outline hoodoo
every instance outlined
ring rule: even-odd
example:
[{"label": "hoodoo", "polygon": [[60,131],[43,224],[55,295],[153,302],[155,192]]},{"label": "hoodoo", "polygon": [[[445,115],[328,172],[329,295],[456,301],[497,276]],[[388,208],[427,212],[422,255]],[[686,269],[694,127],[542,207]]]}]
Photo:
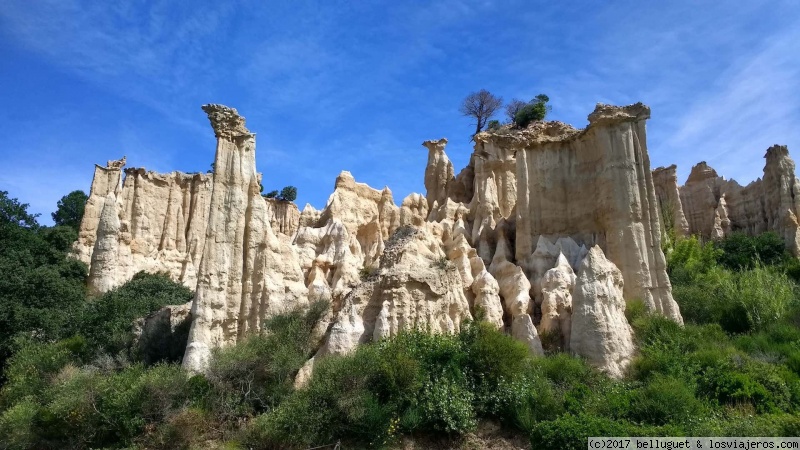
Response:
[{"label": "hoodoo", "polygon": [[[331,307],[318,328],[326,330],[315,357],[298,374],[298,385],[307,380],[317,358],[350,352],[359,344],[396,335],[402,331],[417,328],[451,334],[477,315],[525,343],[534,354],[542,354],[541,332],[554,333],[561,349],[582,355],[613,376],[622,376],[634,348],[624,313],[626,301],[642,299],[648,309],[682,323],[666,273],[660,213],[666,203],[675,207],[674,224],[685,229],[674,170],[651,175],[645,129],[650,109],[640,104],[621,107],[598,105],[583,131],[559,122],[537,122],[522,130],[507,126],[477,134],[469,165],[456,176],[445,150],[447,139],[424,141],[429,154],[424,176],[426,195],[409,194],[398,207],[388,187],[377,191],[343,170],[325,207],[319,211],[308,205],[300,213],[293,203],[263,198],[260,193],[261,176],[255,169],[255,137],[236,110],[220,105],[204,105],[218,143],[213,174],[160,174],[129,168],[120,188],[122,160],[97,168],[75,255],[90,264],[92,289],[101,293],[123,283],[139,271],[164,272],[196,290],[190,313],[191,327],[183,363],[190,371],[205,371],[213,348],[232,344],[260,328],[265,318],[324,299]],[[793,177],[787,188],[770,194],[776,210],[787,212],[770,216],[769,224],[794,222]],[[769,177],[782,180],[793,166],[781,161],[771,163]],[[689,228],[701,214],[686,214]],[[727,211],[737,204],[730,197]],[[733,225],[738,216],[727,212]]]}]

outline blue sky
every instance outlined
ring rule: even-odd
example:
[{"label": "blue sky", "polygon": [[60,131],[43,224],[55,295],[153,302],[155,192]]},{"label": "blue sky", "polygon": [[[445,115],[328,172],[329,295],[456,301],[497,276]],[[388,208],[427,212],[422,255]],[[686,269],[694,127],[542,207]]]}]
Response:
[{"label": "blue sky", "polygon": [[138,1],[4,0],[0,12],[0,188],[30,205],[48,224],[58,198],[75,189],[89,190],[94,164],[127,155],[129,165],[160,171],[206,171],[214,158],[214,136],[199,105],[214,102],[236,107],[257,135],[257,159],[266,190],[292,184],[299,188],[298,203],[323,207],[340,170],[350,170],[357,179],[379,189],[388,184],[398,204],[409,192],[424,192],[423,175],[426,158],[422,140],[448,137],[447,151],[458,172],[469,160],[471,123],[457,112],[459,103],[467,93],[484,88],[508,100],[548,93],[553,108],[550,118],[583,127],[596,102],[627,104],[641,100],[653,108],[647,134],[652,166],[678,164],[681,183],[694,163],[705,159],[722,174],[744,183],[761,176],[764,150],[774,143],[787,144],[794,155],[800,155],[800,1],[513,1],[365,2],[328,0],[315,2]]}]

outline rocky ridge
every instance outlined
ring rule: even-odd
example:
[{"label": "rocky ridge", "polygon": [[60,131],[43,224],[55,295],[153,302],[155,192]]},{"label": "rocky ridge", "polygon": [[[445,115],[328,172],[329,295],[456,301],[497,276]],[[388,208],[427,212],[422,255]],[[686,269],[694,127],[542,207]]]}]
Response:
[{"label": "rocky ridge", "polygon": [[[783,238],[787,249],[796,256],[800,256],[800,239],[798,219],[800,212],[800,183],[795,174],[795,162],[790,158],[787,146],[775,145],[766,150],[764,176],[745,186],[721,176],[704,161],[694,166],[685,184],[678,187],[674,166],[667,168],[657,168],[654,172],[655,190],[660,193],[659,200],[660,208],[675,218],[674,227],[676,234],[697,235],[706,239],[720,239],[737,232],[755,235],[768,231],[773,231]],[[685,217],[686,225],[680,221],[680,217]],[[673,195],[677,189],[679,196]]]},{"label": "rocky ridge", "polygon": [[[251,332],[257,332],[266,317],[319,300],[328,300],[331,308],[319,328],[324,331],[318,352],[298,375],[298,385],[308,378],[318,357],[351,352],[357,345],[418,327],[435,332],[453,332],[480,313],[483,318],[526,344],[533,354],[543,354],[540,333],[556,334],[560,348],[583,356],[613,376],[622,376],[634,350],[624,313],[626,301],[643,300],[647,308],[682,323],[666,274],[657,197],[647,155],[645,125],[650,109],[640,104],[623,107],[599,105],[589,117],[589,126],[581,131],[560,122],[535,123],[528,129],[478,133],[470,163],[457,176],[445,152],[447,139],[424,141],[429,156],[424,176],[426,195],[410,194],[397,205],[389,188],[378,190],[357,182],[349,172],[340,173],[326,207],[319,211],[308,205],[300,212],[293,205],[267,200],[260,195],[261,176],[255,170],[255,137],[236,110],[220,105],[204,105],[217,140],[214,174],[158,174],[130,168],[120,188],[121,163],[97,167],[75,255],[90,264],[90,284],[96,292],[104,292],[130,279],[138,270],[163,271],[197,290],[190,310],[191,326],[183,365],[193,371],[205,371],[212,348],[233,344]],[[165,323],[166,312],[153,318]]]}]

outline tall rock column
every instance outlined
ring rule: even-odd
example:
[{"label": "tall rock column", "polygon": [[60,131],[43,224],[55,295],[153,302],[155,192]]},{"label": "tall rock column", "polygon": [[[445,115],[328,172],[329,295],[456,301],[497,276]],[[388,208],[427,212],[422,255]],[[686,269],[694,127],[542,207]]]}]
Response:
[{"label": "tall rock column", "polygon": [[767,222],[767,229],[774,231],[783,237],[787,249],[791,251],[795,256],[800,256],[800,233],[798,233],[798,211],[800,211],[800,181],[796,178],[794,161],[789,157],[787,146],[775,145],[768,149],[765,156],[766,162],[762,186],[764,190],[764,206]]},{"label": "tall rock column", "polygon": [[652,174],[656,197],[658,203],[660,216],[664,231],[672,228],[676,237],[684,237],[689,235],[689,225],[684,212],[681,202],[676,170],[677,166],[674,164],[668,167],[660,167],[653,170]]},{"label": "tall rock column", "polygon": [[427,140],[422,143],[428,150],[428,159],[425,172],[424,184],[426,188],[426,197],[428,205],[428,210],[432,211],[434,201],[440,206],[446,202],[448,192],[447,191],[448,184],[454,179],[454,171],[453,166],[444,151],[446,145],[448,141],[445,137],[438,140]]},{"label": "tall rock column", "polygon": [[207,368],[211,348],[236,341],[238,324],[242,296],[242,284],[244,276],[247,214],[254,198],[251,193],[260,191],[255,164],[255,135],[245,127],[245,120],[235,109],[214,103],[201,107],[207,114],[217,139],[215,166],[205,247],[198,271],[197,289],[192,306],[193,319],[183,364],[189,370],[202,372]]}]

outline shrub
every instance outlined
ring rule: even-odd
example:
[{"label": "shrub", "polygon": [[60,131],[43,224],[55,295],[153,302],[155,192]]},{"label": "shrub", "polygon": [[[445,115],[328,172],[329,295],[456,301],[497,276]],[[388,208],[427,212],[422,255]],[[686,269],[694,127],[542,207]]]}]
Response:
[{"label": "shrub", "polygon": [[38,404],[31,398],[27,397],[0,414],[0,435],[4,441],[0,444],[0,448],[11,450],[26,450],[32,448],[36,448],[38,438],[34,423],[35,418],[39,410]]},{"label": "shrub", "polygon": [[499,121],[497,120],[490,120],[487,125],[487,129],[490,131],[493,131],[499,129],[501,125]]},{"label": "shrub", "polygon": [[312,304],[308,311],[296,310],[269,318],[264,325],[266,331],[262,334],[251,335],[235,346],[215,350],[207,375],[214,392],[212,409],[223,419],[231,419],[238,416],[261,412],[273,408],[292,391],[294,376],[310,356],[314,346],[313,337],[314,326],[329,307],[327,302],[322,301]]},{"label": "shrub", "polygon": [[166,274],[152,274],[140,272],[125,284],[104,294],[86,305],[81,324],[81,332],[88,340],[92,348],[113,354],[129,349],[133,338],[132,331],[134,320],[156,311],[164,306],[182,304],[190,300],[193,294],[188,288],[171,280]]},{"label": "shrub", "polygon": [[[76,355],[81,349],[81,344],[75,344],[71,341],[63,341],[48,344],[31,341],[21,343],[21,348],[9,361],[6,372],[7,382],[0,393],[0,405],[10,406],[27,397],[34,398],[40,398],[52,380],[64,366],[77,360]],[[75,339],[80,342],[80,337]]]},{"label": "shrub", "polygon": [[628,418],[637,423],[647,423],[655,425],[664,425],[668,423],[685,421],[701,413],[703,409],[702,403],[696,399],[693,390],[684,381],[673,378],[660,376],[652,379],[642,388],[636,391],[631,400],[630,409],[628,413]]},{"label": "shrub", "polygon": [[757,265],[773,265],[782,263],[788,257],[783,240],[775,232],[766,232],[756,236],[751,236],[741,233],[735,233],[716,243],[717,248],[721,250],[718,260],[720,264],[733,270],[751,269]]},{"label": "shrub", "polygon": [[536,95],[537,96],[524,106],[518,107],[513,119],[514,124],[519,127],[524,128],[534,121],[543,121],[550,109],[547,103],[549,101],[549,97],[543,94]]},{"label": "shrub", "polygon": [[622,421],[618,421],[606,418],[587,415],[576,415],[566,414],[553,421],[541,422],[536,424],[531,431],[531,440],[532,448],[545,448],[578,450],[586,449],[587,437],[598,436],[679,436],[684,434],[681,429],[673,427],[657,427],[636,425]]}]

